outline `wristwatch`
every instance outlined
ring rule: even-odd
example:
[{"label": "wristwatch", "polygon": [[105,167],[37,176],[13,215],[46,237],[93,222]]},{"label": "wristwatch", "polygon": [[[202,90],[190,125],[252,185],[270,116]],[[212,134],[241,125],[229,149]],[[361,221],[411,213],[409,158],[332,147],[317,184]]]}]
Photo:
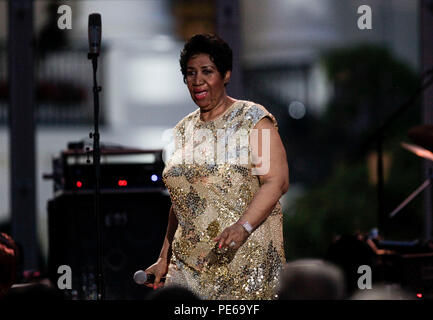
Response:
[{"label": "wristwatch", "polygon": [[238,223],[241,224],[242,227],[250,234],[252,233],[253,229],[253,228],[249,222],[247,221],[239,220]]}]

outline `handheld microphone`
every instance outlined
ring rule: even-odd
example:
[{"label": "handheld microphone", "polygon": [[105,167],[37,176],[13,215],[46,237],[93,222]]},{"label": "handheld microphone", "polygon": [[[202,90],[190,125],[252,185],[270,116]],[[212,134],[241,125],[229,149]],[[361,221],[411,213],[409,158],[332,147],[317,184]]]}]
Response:
[{"label": "handheld microphone", "polygon": [[[155,280],[155,275],[146,273],[142,270],[138,270],[134,275],[134,281],[138,284],[149,284],[154,282]],[[161,280],[161,282],[165,282],[166,278],[167,277],[162,277]]]},{"label": "handheld microphone", "polygon": [[94,13],[89,15],[88,25],[88,29],[89,51],[89,56],[95,57],[99,56],[101,43],[101,15],[96,13]]}]

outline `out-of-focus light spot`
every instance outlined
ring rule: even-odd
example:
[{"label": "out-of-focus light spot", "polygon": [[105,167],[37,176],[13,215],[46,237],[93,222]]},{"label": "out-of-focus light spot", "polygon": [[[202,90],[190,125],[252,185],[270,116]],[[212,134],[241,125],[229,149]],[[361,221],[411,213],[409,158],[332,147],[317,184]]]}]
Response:
[{"label": "out-of-focus light spot", "polygon": [[80,188],[82,187],[82,182],[81,181],[77,181],[76,184],[77,187]]},{"label": "out-of-focus light spot", "polygon": [[123,187],[127,186],[127,180],[118,180],[118,186]]},{"label": "out-of-focus light spot", "polygon": [[422,293],[418,293],[415,295],[419,298],[422,298],[423,297]]},{"label": "out-of-focus light spot", "polygon": [[304,117],[306,113],[306,109],[303,103],[302,103],[298,101],[294,101],[292,102],[291,102],[288,108],[289,115],[293,118],[296,119],[300,119]]},{"label": "out-of-focus light spot", "polygon": [[151,176],[151,180],[154,182],[156,182],[158,180],[158,176],[154,174]]}]

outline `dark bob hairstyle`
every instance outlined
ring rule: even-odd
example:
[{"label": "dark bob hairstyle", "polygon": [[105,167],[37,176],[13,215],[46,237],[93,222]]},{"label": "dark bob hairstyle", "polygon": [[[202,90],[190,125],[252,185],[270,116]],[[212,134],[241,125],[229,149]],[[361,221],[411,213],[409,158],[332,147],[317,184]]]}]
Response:
[{"label": "dark bob hairstyle", "polygon": [[233,55],[232,50],[225,41],[216,35],[212,34],[196,34],[190,38],[188,42],[186,42],[180,56],[180,64],[184,82],[186,82],[187,63],[192,56],[203,53],[205,54],[209,54],[211,60],[215,65],[221,76],[224,77],[227,71],[232,71],[232,65]]}]

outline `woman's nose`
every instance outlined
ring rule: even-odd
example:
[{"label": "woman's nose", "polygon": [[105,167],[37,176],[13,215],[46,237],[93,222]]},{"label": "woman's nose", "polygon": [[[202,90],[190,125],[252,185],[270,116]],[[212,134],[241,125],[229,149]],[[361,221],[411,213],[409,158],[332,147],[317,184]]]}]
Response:
[{"label": "woman's nose", "polygon": [[193,85],[201,85],[202,83],[202,78],[200,73],[198,73],[193,79]]}]

